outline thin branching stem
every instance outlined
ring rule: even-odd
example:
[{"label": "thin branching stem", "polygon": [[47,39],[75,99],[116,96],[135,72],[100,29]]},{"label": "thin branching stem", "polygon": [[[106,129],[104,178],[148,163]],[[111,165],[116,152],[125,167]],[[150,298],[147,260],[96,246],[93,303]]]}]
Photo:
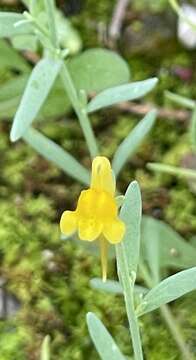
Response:
[{"label": "thin branching stem", "polygon": [[119,279],[123,288],[123,290],[125,302],[127,314],[133,346],[135,360],[143,360],[143,354],[140,335],[138,320],[135,312],[134,301],[134,283],[132,279],[130,278],[129,273],[127,261],[124,248],[123,243],[121,243],[116,246],[116,253],[118,269],[118,273]]},{"label": "thin branching stem", "polygon": [[50,34],[51,41],[55,49],[59,48],[58,47],[58,39],[56,23],[55,15],[56,7],[55,9],[55,4],[54,0],[45,0],[45,6],[47,13],[48,22]]},{"label": "thin branching stem", "polygon": [[[96,140],[86,110],[85,106],[81,103],[70,74],[65,62],[63,64],[61,74],[61,78],[65,89],[73,107],[78,117],[79,122],[83,132],[91,157],[94,158],[98,153],[98,148]],[[59,50],[59,57],[61,57],[60,53],[60,49],[58,43],[58,39],[56,23],[55,18],[55,4],[54,0],[45,0],[45,6],[47,11],[51,42],[57,55]]]},{"label": "thin branching stem", "polygon": [[64,87],[68,95],[74,109],[78,117],[79,122],[84,134],[89,151],[92,158],[93,158],[98,155],[98,149],[97,144],[91,125],[85,108],[81,103],[69,72],[67,67],[65,63],[62,67],[61,77]]}]

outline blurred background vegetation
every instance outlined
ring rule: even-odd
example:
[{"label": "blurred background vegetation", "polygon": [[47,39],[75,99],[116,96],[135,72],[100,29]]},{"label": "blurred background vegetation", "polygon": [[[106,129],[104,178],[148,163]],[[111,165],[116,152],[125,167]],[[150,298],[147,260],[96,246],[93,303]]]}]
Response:
[{"label": "blurred background vegetation", "polygon": [[[51,334],[52,359],[68,359],[73,360],[98,359],[89,337],[85,321],[85,314],[89,311],[93,311],[100,316],[125,354],[130,355],[130,342],[127,329],[127,321],[122,297],[99,293],[89,286],[90,277],[100,276],[99,258],[87,252],[83,246],[60,238],[59,225],[60,215],[65,208],[73,208],[81,187],[61,171],[38,155],[22,141],[12,144],[9,139],[10,121],[3,121],[14,112],[17,103],[10,92],[9,99],[0,103],[0,243],[0,311],[0,360],[39,360],[40,345],[45,335]],[[164,98],[164,90],[169,90],[194,99],[196,74],[195,49],[189,50],[179,42],[176,33],[177,19],[166,0],[149,1],[145,0],[130,2],[123,20],[121,36],[115,43],[108,37],[108,29],[111,24],[115,1],[99,0],[75,0],[63,1],[57,1],[61,10],[70,20],[82,39],[83,49],[95,47],[106,47],[113,48],[123,56],[129,64],[133,80],[142,80],[155,75],[160,79],[155,91],[140,103],[140,107],[135,110],[132,103],[128,109],[117,108],[102,111],[99,115],[93,115],[92,120],[103,154],[110,157],[118,144],[135,125],[141,117],[140,112],[145,111],[145,107],[158,106],[160,115],[154,129],[124,170],[118,185],[123,192],[130,180],[135,179],[139,181],[142,191],[144,213],[165,221],[192,243],[196,243],[196,205],[194,189],[185,179],[152,173],[146,167],[147,162],[160,162],[180,166],[196,162],[191,151],[187,132],[190,115],[187,111],[177,109]],[[90,165],[85,143],[74,114],[69,111],[60,116],[53,110],[65,105],[57,93],[53,108],[48,110],[47,120],[41,121],[38,126],[47,135],[68,150],[86,165]],[[181,359],[179,353],[158,312],[154,312],[141,319],[141,326],[146,360],[174,360]],[[192,312],[195,307],[196,295],[193,293],[175,302],[172,307],[183,329],[185,338],[192,350],[196,355],[196,313]],[[7,66],[3,59],[3,50],[0,48],[0,88],[9,79],[14,78],[25,70]],[[0,1],[0,10],[22,12],[25,7],[18,1]],[[29,67],[36,59],[35,53],[29,52],[20,54],[28,59]],[[115,261],[111,260],[109,267],[111,279],[116,277]],[[163,112],[168,109],[167,117]]]}]

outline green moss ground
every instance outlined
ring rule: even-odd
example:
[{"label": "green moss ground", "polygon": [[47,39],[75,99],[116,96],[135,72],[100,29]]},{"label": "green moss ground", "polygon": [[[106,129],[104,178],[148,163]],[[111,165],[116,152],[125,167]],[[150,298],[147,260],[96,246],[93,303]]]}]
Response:
[{"label": "green moss ground", "polygon": [[[98,356],[91,343],[85,322],[85,316],[88,311],[94,311],[104,322],[126,355],[130,357],[130,342],[127,330],[128,326],[122,298],[103,294],[90,289],[89,278],[100,275],[99,259],[87,251],[82,245],[60,239],[58,221],[64,208],[72,208],[80,190],[80,185],[76,184],[59,170],[40,157],[21,141],[12,145],[9,140],[10,125],[2,122],[0,126],[1,133],[0,142],[0,219],[0,273],[6,280],[7,290],[16,296],[23,306],[14,318],[0,320],[0,360],[39,360],[40,343],[46,334],[50,334],[52,359],[67,360],[97,360]],[[192,237],[196,231],[196,207],[195,196],[190,190],[186,181],[149,172],[146,168],[147,161],[155,161],[179,165],[183,154],[189,151],[189,142],[187,134],[187,124],[181,124],[174,119],[158,119],[151,134],[123,171],[119,183],[119,189],[124,191],[128,183],[135,178],[141,183],[144,212],[165,220],[186,237]],[[163,90],[168,89],[192,97],[193,93],[193,81],[183,83],[170,71],[173,65],[193,67],[193,53],[186,51],[177,45],[174,52],[157,57],[154,61],[154,56],[140,54],[134,55],[123,52],[131,67],[133,79],[137,80],[157,75],[160,80],[158,87],[146,100],[153,101],[161,106],[168,105],[163,96]],[[157,311],[142,318],[141,324],[146,360],[179,360],[180,356],[169,332]],[[117,146],[138,121],[136,116],[111,110],[93,117],[93,123],[101,145],[102,153],[111,157]],[[80,155],[84,164],[89,165],[89,161],[83,138],[73,115],[70,114],[65,126],[64,119],[50,122],[41,126],[45,133],[77,157]],[[85,48],[100,45],[97,35],[95,24],[100,21],[107,23],[110,18],[114,2],[88,0],[82,14],[72,19],[82,34]],[[189,295],[172,305],[172,309],[181,324],[185,338],[196,355],[195,332],[196,324],[195,295]],[[110,278],[116,278],[115,264],[110,260]],[[3,74],[0,81],[5,79]]]}]

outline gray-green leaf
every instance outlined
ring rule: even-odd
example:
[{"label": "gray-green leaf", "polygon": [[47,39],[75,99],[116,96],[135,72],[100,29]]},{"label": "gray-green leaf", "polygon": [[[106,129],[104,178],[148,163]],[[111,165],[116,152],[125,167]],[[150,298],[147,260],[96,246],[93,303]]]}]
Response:
[{"label": "gray-green leaf", "polygon": [[87,111],[90,113],[109,106],[125,101],[137,99],[145,95],[154,88],[158,80],[157,78],[153,78],[147,80],[135,82],[132,83],[119,86],[110,88],[105,90],[93,98],[90,102],[87,107]]},{"label": "gray-green leaf", "polygon": [[[90,280],[90,285],[91,283],[92,288],[109,293],[114,294],[118,294],[122,295],[123,294],[123,290],[122,287],[118,281],[112,280],[108,280],[105,282],[100,278],[94,278]],[[148,290],[147,288],[137,285],[135,285],[134,288],[134,293],[139,296],[144,295]]]},{"label": "gray-green leaf", "polygon": [[170,165],[158,163],[148,163],[147,167],[151,170],[152,170],[156,172],[160,172],[169,174],[177,176],[182,177],[193,179],[196,179],[196,170],[194,170],[186,168],[182,168]]},{"label": "gray-green leaf", "polygon": [[180,272],[174,275],[169,277],[164,280],[151,290],[144,297],[142,302],[139,306],[139,316],[154,310],[158,308],[162,305],[170,302],[186,294],[187,293],[196,289],[196,267],[186,270]]},{"label": "gray-green leaf", "polygon": [[[110,51],[101,49],[94,49],[92,50],[86,51],[82,54],[71,59],[68,63],[68,67],[70,74],[74,81],[75,86],[78,91],[84,89],[88,94],[94,91],[101,91],[107,87],[123,83],[129,81],[129,71],[127,66],[123,59],[119,56]],[[24,75],[20,75],[8,81],[3,85],[1,86],[0,97],[0,119],[13,117],[16,111],[19,101],[19,100],[23,93],[28,80],[29,73]],[[69,110],[71,106],[60,79],[57,79],[43,106],[38,114],[36,118],[52,117],[61,116]],[[9,65],[8,59],[15,59],[10,63],[10,67],[15,67],[18,69],[17,62],[13,55],[19,56],[17,53],[7,45],[9,51],[11,49],[11,55],[8,56],[6,51],[2,65],[3,67]],[[96,58],[96,77],[91,64],[92,60]],[[110,76],[111,68],[110,63],[112,64],[112,68],[115,69],[115,73]],[[26,63],[21,56],[22,65],[20,64],[19,70],[22,70],[23,63]],[[0,65],[1,67],[2,56],[1,54],[0,61]],[[92,57],[91,61],[88,63],[88,59]],[[9,93],[11,90],[11,100]]]},{"label": "gray-green leaf", "polygon": [[123,241],[123,245],[125,248],[125,252],[130,273],[133,271],[136,273],[139,260],[140,244],[140,228],[141,224],[142,206],[140,189],[138,183],[134,180],[129,186],[125,194],[125,199],[122,207],[120,213],[120,217],[125,224],[126,228],[125,235]]},{"label": "gray-green leaf", "polygon": [[145,260],[147,261],[148,265],[149,268],[151,272],[151,276],[154,284],[158,283],[160,279],[160,248],[162,251],[162,245],[160,237],[159,239],[160,232],[160,228],[157,224],[156,220],[153,220],[155,219],[149,217],[145,217],[145,221],[144,222],[142,217],[142,219],[144,242],[143,240],[142,246],[144,253]]},{"label": "gray-green leaf", "polygon": [[165,94],[166,98],[175,103],[181,106],[186,107],[190,109],[194,109],[195,105],[195,101],[191,99],[185,97],[171,92],[169,91],[165,91]]},{"label": "gray-green leaf", "polygon": [[127,162],[128,158],[135,153],[145,137],[151,129],[154,124],[156,117],[157,113],[155,110],[151,110],[139,123],[130,133],[119,146],[116,151],[113,158],[112,167],[116,175],[117,176],[126,162]]},{"label": "gray-green leaf", "polygon": [[98,92],[110,87],[122,84],[128,82],[130,78],[130,74],[129,69],[126,62],[118,55],[112,51],[105,49],[96,48],[85,51],[81,54],[75,57],[68,62],[68,68],[71,74],[72,78],[77,90],[85,90],[87,94],[94,92]]},{"label": "gray-green leaf", "polygon": [[117,345],[103,324],[99,319],[94,313],[88,313],[87,316],[87,323],[89,332],[92,340],[102,360],[125,360],[125,358],[121,352]]},{"label": "gray-green leaf", "polygon": [[0,40],[0,69],[10,69],[17,70],[21,72],[28,72],[30,68],[30,66],[25,59],[10,46],[5,40],[1,39]]},{"label": "gray-green leaf", "polygon": [[103,281],[101,278],[94,278],[90,280],[90,282],[91,286],[96,289],[99,290],[114,294],[123,294],[123,290],[122,287],[118,281],[110,280],[108,280],[104,282]]},{"label": "gray-green leaf", "polygon": [[142,259],[147,260],[147,256],[146,249],[152,241],[154,242],[158,241],[160,250],[159,253],[159,264],[161,268],[169,267],[178,268],[183,268],[192,267],[195,265],[196,253],[196,249],[190,244],[184,240],[182,236],[175,231],[167,224],[159,220],[155,219],[151,217],[143,216],[142,219],[142,242],[141,240]]},{"label": "gray-green leaf", "polygon": [[58,145],[36,130],[30,127],[23,136],[24,140],[31,146],[39,153],[48,160],[52,162],[73,178],[85,184],[89,184],[89,174],[88,170],[83,167],[76,159]]},{"label": "gray-green leaf", "polygon": [[50,337],[47,335],[44,339],[42,344],[41,351],[41,355],[40,360],[50,360]]},{"label": "gray-green leaf", "polygon": [[20,104],[15,116],[10,136],[11,140],[14,141],[18,140],[25,132],[38,114],[51,89],[52,86],[60,70],[61,66],[61,61],[55,61],[48,58],[44,58],[36,65],[31,74],[24,93]]},{"label": "gray-green leaf", "polygon": [[15,26],[15,25],[17,22],[25,20],[25,17],[21,14],[16,13],[12,12],[0,12],[0,37],[10,37],[18,35],[22,35],[32,33],[32,26],[28,23],[23,23],[25,24],[19,26]]}]

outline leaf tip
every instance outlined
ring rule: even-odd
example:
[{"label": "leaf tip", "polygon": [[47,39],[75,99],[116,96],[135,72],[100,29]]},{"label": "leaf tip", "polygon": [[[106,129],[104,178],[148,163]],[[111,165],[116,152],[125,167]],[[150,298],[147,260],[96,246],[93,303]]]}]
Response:
[{"label": "leaf tip", "polygon": [[157,84],[159,80],[157,77],[154,77],[152,78],[155,84]]},{"label": "leaf tip", "polygon": [[141,191],[140,190],[140,186],[137,180],[132,181],[129,185],[127,190],[129,190],[129,192],[132,188],[132,191],[136,191],[140,193]]},{"label": "leaf tip", "polygon": [[13,142],[17,141],[20,137],[20,134],[19,136],[15,130],[14,126],[13,125],[10,133],[10,138],[11,142]]},{"label": "leaf tip", "polygon": [[89,326],[90,321],[96,316],[91,312],[88,312],[86,315],[87,326],[88,324]]},{"label": "leaf tip", "polygon": [[137,180],[133,180],[131,183],[132,186],[139,187],[139,184]]}]

